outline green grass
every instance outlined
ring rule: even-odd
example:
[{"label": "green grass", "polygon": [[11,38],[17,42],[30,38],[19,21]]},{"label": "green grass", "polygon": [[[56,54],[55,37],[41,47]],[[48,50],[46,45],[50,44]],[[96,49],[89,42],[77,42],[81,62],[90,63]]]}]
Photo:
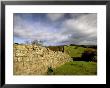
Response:
[{"label": "green grass", "polygon": [[[78,61],[70,61],[72,62],[68,62],[62,65],[61,66],[54,69],[52,68],[48,68],[47,75],[97,75],[97,63],[96,62],[92,62]],[[69,57],[81,57],[83,52],[88,48],[80,47],[82,46],[77,46],[73,45],[75,46],[64,46],[64,52],[65,52],[71,56]]]},{"label": "green grass", "polygon": [[74,61],[72,62],[68,62],[61,66],[55,69],[54,68],[52,74],[55,75],[96,75],[97,73],[97,63],[93,62],[89,62],[79,61]]},{"label": "green grass", "polygon": [[81,57],[82,54],[86,48],[81,47],[77,46],[64,46],[64,50],[72,57]]}]

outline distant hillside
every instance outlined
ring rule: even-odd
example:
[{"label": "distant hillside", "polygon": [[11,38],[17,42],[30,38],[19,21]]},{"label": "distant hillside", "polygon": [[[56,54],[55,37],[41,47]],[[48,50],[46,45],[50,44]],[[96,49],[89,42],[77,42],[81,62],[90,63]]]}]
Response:
[{"label": "distant hillside", "polygon": [[77,46],[87,48],[92,48],[97,49],[97,45],[80,45],[70,44],[70,46]]}]

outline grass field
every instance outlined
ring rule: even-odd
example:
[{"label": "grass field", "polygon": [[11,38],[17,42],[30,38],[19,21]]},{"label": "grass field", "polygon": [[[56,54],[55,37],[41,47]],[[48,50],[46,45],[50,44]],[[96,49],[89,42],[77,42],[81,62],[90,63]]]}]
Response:
[{"label": "grass field", "polygon": [[55,69],[50,69],[50,74],[53,75],[97,75],[97,63],[93,62],[89,62],[79,61],[75,61],[71,62],[68,62],[61,66]]},{"label": "grass field", "polygon": [[82,47],[74,46],[64,46],[64,51],[65,51],[72,57],[81,57],[82,54],[86,48]]}]

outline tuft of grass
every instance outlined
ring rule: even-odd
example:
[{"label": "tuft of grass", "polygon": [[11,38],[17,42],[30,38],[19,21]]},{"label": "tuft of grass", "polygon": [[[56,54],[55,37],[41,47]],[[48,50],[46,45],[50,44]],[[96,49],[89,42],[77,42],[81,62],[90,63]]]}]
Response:
[{"label": "tuft of grass", "polygon": [[61,66],[53,70],[54,75],[96,75],[97,73],[97,63],[93,62],[89,62],[79,61],[74,61],[72,62],[68,62]]},{"label": "tuft of grass", "polygon": [[53,73],[53,68],[52,67],[48,67],[47,74],[48,75],[52,75]]}]

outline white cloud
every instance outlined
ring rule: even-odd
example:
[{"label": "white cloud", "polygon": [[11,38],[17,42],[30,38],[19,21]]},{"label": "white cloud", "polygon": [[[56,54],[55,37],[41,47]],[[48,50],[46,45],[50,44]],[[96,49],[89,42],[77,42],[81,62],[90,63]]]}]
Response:
[{"label": "white cloud", "polygon": [[79,41],[80,39],[80,43],[85,44],[86,41],[86,44],[94,44],[94,41],[93,43],[92,39],[97,37],[97,14],[84,14],[82,15],[81,15],[78,17],[74,19],[74,18],[66,20],[65,21],[62,25],[65,27],[63,28],[69,29],[66,31],[73,34],[73,38],[78,38]]},{"label": "white cloud", "polygon": [[47,16],[51,21],[55,21],[59,20],[64,17],[64,13],[48,13]]},{"label": "white cloud", "polygon": [[85,34],[88,33],[86,34],[91,33],[96,33],[97,31],[97,15],[95,14],[90,14],[86,15],[83,15],[79,17],[76,19],[70,19],[65,21],[63,25],[68,29],[70,29],[76,31],[80,31],[80,32]]},{"label": "white cloud", "polygon": [[62,34],[62,32],[60,30],[56,32],[52,31],[52,30],[56,29],[54,27],[49,25],[50,26],[48,26],[43,23],[37,21],[31,24],[28,23],[30,22],[24,21],[26,20],[19,18],[21,17],[16,16],[14,20],[15,24],[14,22],[15,26],[14,24],[14,37],[23,38],[23,39],[38,40],[45,40],[47,42],[49,43],[47,44],[56,43],[66,40],[64,39],[67,39],[67,36]]},{"label": "white cloud", "polygon": [[[45,45],[53,45],[68,44],[72,44],[70,43],[77,44],[96,44],[97,42],[97,14],[81,14],[83,15],[79,14],[77,18],[74,18],[74,15],[71,19],[69,18],[70,19],[65,19],[62,21],[61,22],[60,27],[57,28],[57,30],[54,26],[56,25],[52,25],[48,23],[37,21],[33,23],[27,21],[18,16],[15,15],[14,20],[14,37],[15,37],[33,40],[41,40],[45,41],[44,44]],[[50,19],[55,23],[53,24],[57,24],[57,22],[56,21],[62,18],[65,14],[47,14],[47,15],[49,18]],[[55,30],[57,31],[54,31]]]}]

